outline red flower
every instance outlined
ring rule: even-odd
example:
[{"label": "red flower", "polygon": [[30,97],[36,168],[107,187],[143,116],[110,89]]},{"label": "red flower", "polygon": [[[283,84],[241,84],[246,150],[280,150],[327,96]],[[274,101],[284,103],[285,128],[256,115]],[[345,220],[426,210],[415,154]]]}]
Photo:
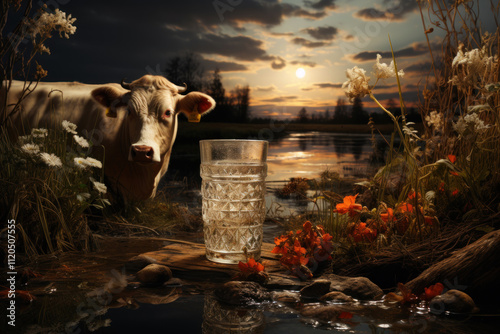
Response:
[{"label": "red flower", "polygon": [[411,290],[412,289],[407,288],[404,284],[400,283],[398,283],[398,288],[403,298],[402,303],[413,303],[418,301],[418,300],[417,296],[412,293]]},{"label": "red flower", "polygon": [[349,214],[349,216],[353,217],[357,214],[362,210],[362,206],[359,204],[355,203],[356,197],[359,195],[357,194],[354,196],[348,196],[344,197],[344,202],[336,205],[336,209],[335,211],[340,214],[350,213]]},{"label": "red flower", "polygon": [[432,285],[428,288],[424,288],[424,292],[425,291],[421,296],[421,299],[424,300],[429,301],[438,295],[439,295],[443,292],[444,288],[443,284],[439,283],[434,284],[436,285]]},{"label": "red flower", "polygon": [[456,156],[454,155],[449,155],[447,156],[450,162],[454,164],[456,161]]},{"label": "red flower", "polygon": [[442,181],[439,185],[438,189],[440,190],[438,191],[444,192],[445,190],[445,183],[443,182]]},{"label": "red flower", "polygon": [[452,193],[451,195],[454,196],[458,196],[459,194],[459,190],[457,189],[455,189]]},{"label": "red flower", "polygon": [[424,216],[424,220],[425,224],[430,225],[428,226],[433,226],[435,221],[436,221],[435,217],[428,216]]},{"label": "red flower", "polygon": [[408,195],[408,199],[411,200],[415,199],[416,194],[418,198],[419,201],[421,197],[420,193],[417,193],[413,190],[411,190]]},{"label": "red flower", "polygon": [[377,235],[377,230],[366,227],[366,223],[359,223],[356,227],[354,231],[352,232],[352,236],[355,242],[359,242],[364,241],[372,242],[376,239]]},{"label": "red flower", "polygon": [[450,171],[450,174],[454,176],[459,176],[459,173],[458,173],[454,171]]},{"label": "red flower", "polygon": [[403,213],[412,213],[413,211],[413,206],[411,204],[404,202],[402,202],[398,207],[397,209]]},{"label": "red flower", "polygon": [[340,319],[351,319],[353,316],[354,315],[350,312],[342,311],[338,317]]},{"label": "red flower", "polygon": [[244,263],[240,261],[238,264],[238,266],[241,272],[246,275],[253,273],[257,273],[263,271],[264,271],[264,266],[260,263],[256,261],[252,258],[250,258],[247,263]]}]

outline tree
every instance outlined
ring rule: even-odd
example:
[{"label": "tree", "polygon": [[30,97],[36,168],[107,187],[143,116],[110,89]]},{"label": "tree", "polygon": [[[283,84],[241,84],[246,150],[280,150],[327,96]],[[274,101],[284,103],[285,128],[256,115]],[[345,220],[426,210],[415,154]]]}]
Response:
[{"label": "tree", "polygon": [[225,95],[226,93],[222,83],[222,78],[220,74],[220,69],[216,68],[212,76],[212,79],[208,85],[208,92],[211,97],[215,100],[217,106],[221,106],[225,104],[226,103],[226,99]]},{"label": "tree", "polygon": [[330,120],[330,113],[328,107],[325,112],[325,116],[324,117],[326,122],[329,122]]},{"label": "tree", "polygon": [[307,123],[309,119],[309,117],[306,109],[304,107],[299,111],[298,116],[298,122],[303,123]]},{"label": "tree", "polygon": [[352,109],[352,122],[358,124],[365,124],[369,121],[369,116],[367,112],[363,109],[363,104],[360,97],[356,97],[353,102]]},{"label": "tree", "polygon": [[334,111],[334,119],[335,123],[340,123],[338,124],[346,123],[348,120],[348,110],[346,104],[345,99],[341,98],[338,98]]},{"label": "tree", "polygon": [[207,84],[205,78],[205,71],[201,64],[201,57],[197,54],[191,52],[187,52],[182,56],[174,56],[167,60],[164,73],[168,80],[175,84],[179,85],[186,84],[188,91],[197,91],[202,90]]},{"label": "tree", "polygon": [[244,86],[236,86],[234,92],[234,97],[235,103],[234,107],[235,111],[235,120],[240,122],[244,122],[248,121],[249,117],[249,111],[250,91],[249,84]]}]

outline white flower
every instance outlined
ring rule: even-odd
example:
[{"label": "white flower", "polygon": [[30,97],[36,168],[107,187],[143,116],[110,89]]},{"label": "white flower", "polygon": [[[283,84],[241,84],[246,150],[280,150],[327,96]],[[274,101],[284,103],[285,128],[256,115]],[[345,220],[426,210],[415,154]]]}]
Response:
[{"label": "white flower", "polygon": [[43,138],[48,136],[48,130],[44,128],[33,128],[31,132],[31,135],[36,138]]},{"label": "white flower", "polygon": [[51,31],[56,30],[59,32],[60,37],[70,38],[68,37],[76,32],[76,27],[72,25],[76,20],[76,18],[72,18],[70,13],[67,17],[65,12],[55,9],[54,13],[44,12],[39,16],[37,20],[33,22],[30,33],[32,38],[35,39],[37,35],[50,34]]},{"label": "white flower", "polygon": [[91,180],[94,186],[94,188],[100,193],[105,194],[107,192],[107,188],[105,184],[104,184],[100,182]]},{"label": "white flower", "polygon": [[489,125],[485,125],[483,121],[480,119],[476,113],[472,113],[459,118],[457,123],[453,124],[454,130],[461,136],[463,136],[469,128],[473,133],[480,133],[489,128]]},{"label": "white flower", "polygon": [[346,77],[349,79],[343,83],[342,87],[345,91],[345,95],[348,97],[351,102],[357,97],[361,98],[370,93],[370,88],[368,84],[370,78],[366,76],[366,71],[356,66],[351,69],[346,70]]},{"label": "white flower", "polygon": [[27,135],[23,136],[19,136],[18,139],[20,144],[24,144],[30,142],[31,140],[31,135]]},{"label": "white flower", "polygon": [[39,146],[35,144],[30,143],[28,144],[24,144],[21,148],[22,151],[28,154],[33,155],[37,155],[40,151],[40,150]]},{"label": "white flower", "polygon": [[439,113],[436,111],[431,111],[430,114],[425,117],[425,121],[426,121],[429,127],[434,127],[434,128],[439,130],[443,127],[444,123],[444,121],[441,113]]},{"label": "white flower", "polygon": [[54,167],[59,168],[57,167],[62,167],[62,164],[61,159],[54,154],[51,154],[44,152],[40,154],[40,156],[42,160],[46,165],[50,167]]},{"label": "white flower", "polygon": [[91,197],[92,196],[88,193],[81,193],[76,196],[78,201],[83,202]]},{"label": "white flower", "polygon": [[89,166],[97,168],[102,168],[102,165],[101,161],[98,160],[90,157],[88,157],[85,159],[85,163]]},{"label": "white flower", "polygon": [[88,165],[86,159],[80,157],[76,157],[75,159],[74,157],[74,162],[75,166],[76,166],[81,169],[85,169]]},{"label": "white flower", "polygon": [[62,125],[65,131],[72,134],[77,134],[76,130],[78,126],[66,120],[63,120],[62,123]]},{"label": "white flower", "polygon": [[[396,77],[396,75],[394,65],[394,61],[391,61],[390,66],[385,63],[380,63],[380,59],[383,57],[379,54],[377,54],[377,57],[376,62],[373,67],[374,72],[375,76],[379,79],[384,79]],[[404,72],[405,71],[402,70],[398,71],[398,75],[402,78],[404,76]]]},{"label": "white flower", "polygon": [[478,86],[478,83],[482,81],[487,81],[490,76],[493,72],[498,60],[497,56],[488,57],[488,51],[486,47],[482,49],[474,49],[464,53],[460,48],[452,62],[452,67],[457,71],[458,75],[454,75],[450,81],[453,85],[462,86],[466,84],[474,86]]},{"label": "white flower", "polygon": [[73,137],[76,143],[82,147],[84,148],[88,148],[89,146],[89,144],[87,140],[82,137],[78,136],[79,135],[74,135]]}]

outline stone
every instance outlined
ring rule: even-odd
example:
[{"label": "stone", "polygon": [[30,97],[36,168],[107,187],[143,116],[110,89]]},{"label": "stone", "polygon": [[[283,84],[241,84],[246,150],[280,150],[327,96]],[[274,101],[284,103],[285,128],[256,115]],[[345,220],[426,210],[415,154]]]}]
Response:
[{"label": "stone", "polygon": [[139,255],[131,258],[127,261],[124,265],[125,270],[130,273],[136,273],[141,270],[147,266],[151,264],[156,264],[157,262],[154,258],[143,255]]},{"label": "stone", "polygon": [[141,270],[136,274],[137,278],[143,285],[152,286],[157,286],[161,285],[172,278],[172,273],[170,269],[166,266],[158,264],[149,264]]},{"label": "stone", "polygon": [[300,293],[293,291],[273,291],[271,294],[274,301],[286,303],[295,303],[300,302]]},{"label": "stone", "polygon": [[448,311],[452,313],[463,314],[472,313],[478,310],[477,309],[473,300],[469,295],[464,292],[457,290],[453,289],[449,290],[443,294],[435,297],[429,302],[430,311],[435,314],[443,314]]},{"label": "stone", "polygon": [[343,303],[351,303],[355,302],[355,299],[339,291],[333,291],[323,295],[320,299],[320,301],[326,302]]},{"label": "stone", "polygon": [[309,318],[314,318],[323,322],[328,323],[334,321],[340,320],[344,316],[345,316],[349,313],[350,315],[350,308],[346,308],[341,305],[322,305],[318,306],[314,306],[306,307],[301,311],[301,316]]},{"label": "stone", "polygon": [[255,282],[245,281],[230,281],[217,288],[214,292],[218,300],[227,304],[234,305],[243,305],[252,303],[256,302],[260,302],[271,299],[271,294],[263,289],[261,285]]},{"label": "stone", "polygon": [[322,278],[330,281],[330,291],[338,291],[342,292],[347,295],[359,300],[376,300],[381,298],[384,294],[381,288],[367,278],[365,277],[350,277],[340,276],[333,274],[329,274],[327,275],[323,275]]},{"label": "stone", "polygon": [[324,295],[330,291],[331,282],[329,280],[323,279],[319,279],[302,288],[300,291],[301,296],[305,298],[315,298],[317,299]]}]

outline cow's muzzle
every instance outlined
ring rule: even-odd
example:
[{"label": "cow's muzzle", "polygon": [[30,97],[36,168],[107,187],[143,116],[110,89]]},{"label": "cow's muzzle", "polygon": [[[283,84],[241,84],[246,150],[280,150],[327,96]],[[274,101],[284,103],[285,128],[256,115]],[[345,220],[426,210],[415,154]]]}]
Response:
[{"label": "cow's muzzle", "polygon": [[151,146],[143,145],[132,145],[131,150],[131,156],[133,161],[135,162],[148,163],[153,162],[154,151],[152,147]]}]

